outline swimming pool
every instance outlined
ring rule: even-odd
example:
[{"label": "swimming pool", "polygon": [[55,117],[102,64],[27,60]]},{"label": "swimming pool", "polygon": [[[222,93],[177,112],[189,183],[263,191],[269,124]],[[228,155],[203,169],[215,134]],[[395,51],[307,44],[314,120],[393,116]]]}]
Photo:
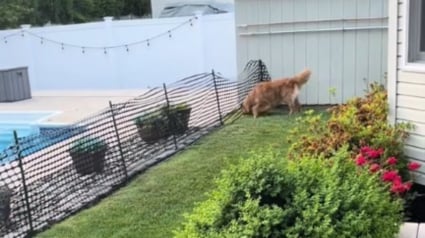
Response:
[{"label": "swimming pool", "polygon": [[45,111],[40,112],[0,112],[0,151],[2,151],[10,146],[14,144],[14,140],[13,131],[16,130],[18,137],[21,138],[26,137],[32,135],[36,135],[40,133],[40,129],[38,124],[42,122],[52,116],[59,112]]}]

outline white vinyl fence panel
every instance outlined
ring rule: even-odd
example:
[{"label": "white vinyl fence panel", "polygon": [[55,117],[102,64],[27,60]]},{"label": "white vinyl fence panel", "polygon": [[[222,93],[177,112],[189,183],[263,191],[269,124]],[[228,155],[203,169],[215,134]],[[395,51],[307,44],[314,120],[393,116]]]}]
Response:
[{"label": "white vinyl fence panel", "polygon": [[27,67],[32,90],[86,90],[137,89],[157,86],[199,73],[209,72],[213,69],[230,78],[236,78],[236,54],[234,13],[193,17],[130,20],[114,21],[108,18],[103,22],[59,26],[37,27],[0,31],[0,69]]},{"label": "white vinyl fence panel", "polygon": [[[276,78],[293,75],[305,67],[311,68],[313,72],[311,80],[302,91],[300,99],[303,103],[312,104],[331,104],[343,102],[350,98],[363,95],[368,85],[373,82],[379,82],[385,84],[385,77],[387,69],[387,43],[388,5],[387,0],[242,0],[236,0],[235,12],[236,16],[237,54],[238,72],[242,71],[244,65],[251,59],[262,59],[270,71],[272,78]],[[335,95],[329,92],[334,91]]]}]

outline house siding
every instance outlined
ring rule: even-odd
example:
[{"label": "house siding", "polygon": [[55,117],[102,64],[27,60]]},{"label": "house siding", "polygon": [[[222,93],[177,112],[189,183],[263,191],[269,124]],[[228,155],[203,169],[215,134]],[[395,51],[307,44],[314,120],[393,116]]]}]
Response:
[{"label": "house siding", "polygon": [[[311,79],[301,92],[300,101],[305,104],[330,104],[341,103],[355,96],[363,96],[370,83],[374,82],[385,83],[385,77],[387,70],[387,36],[388,14],[388,0],[244,0],[235,0],[235,6],[238,72],[242,72],[243,68],[248,61],[254,59],[260,59],[264,61],[271,74],[272,78],[276,78],[293,75],[305,67],[311,68],[313,72]],[[335,88],[335,96],[329,93],[329,88]]]},{"label": "house siding", "polygon": [[[400,0],[396,1],[390,1],[389,10],[389,46],[388,50],[389,54],[388,63],[389,65],[388,86],[390,109],[390,122],[406,122],[411,123],[414,127],[411,132],[409,137],[406,142],[405,152],[409,159],[422,165],[415,177],[416,182],[425,185],[425,72],[417,72],[410,70],[406,67],[404,62],[407,57],[406,52],[406,43],[407,27],[406,8],[409,3],[405,0]],[[422,67],[425,69],[425,65]]]}]

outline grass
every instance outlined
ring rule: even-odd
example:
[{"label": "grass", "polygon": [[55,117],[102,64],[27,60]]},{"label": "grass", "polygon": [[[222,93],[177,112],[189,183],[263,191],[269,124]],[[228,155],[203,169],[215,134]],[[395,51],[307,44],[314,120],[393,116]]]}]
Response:
[{"label": "grass", "polygon": [[205,197],[205,193],[214,187],[214,179],[219,175],[221,170],[243,159],[250,151],[272,147],[274,150],[285,152],[288,147],[286,135],[295,120],[295,116],[289,116],[281,110],[255,120],[250,117],[243,117],[237,121],[207,136],[186,150],[147,171],[133,180],[129,185],[121,189],[92,208],[83,211],[46,231],[38,235],[37,238],[58,237],[80,238],[85,237],[97,237],[102,238],[113,237],[138,238],[142,237],[157,238],[173,237],[173,231],[182,224],[183,218],[182,214],[190,212],[193,208],[195,202],[202,201]]}]

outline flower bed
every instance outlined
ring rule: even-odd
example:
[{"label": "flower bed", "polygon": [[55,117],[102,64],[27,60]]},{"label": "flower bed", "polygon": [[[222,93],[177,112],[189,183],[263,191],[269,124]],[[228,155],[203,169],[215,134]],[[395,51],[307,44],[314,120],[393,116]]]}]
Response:
[{"label": "flower bed", "polygon": [[408,123],[392,125],[387,122],[388,110],[386,89],[373,83],[368,94],[363,98],[355,98],[344,104],[331,108],[329,118],[308,110],[304,116],[299,118],[288,139],[292,144],[286,159],[280,160],[282,164],[273,160],[276,156],[259,152],[237,167],[225,172],[217,183],[217,189],[208,195],[208,200],[199,204],[187,218],[184,228],[176,232],[176,237],[395,237],[403,220],[403,205],[412,198],[413,171],[418,169],[420,165],[409,161],[403,152],[404,142],[411,127]]},{"label": "flower bed", "polygon": [[327,159],[312,157],[305,157],[301,160],[284,160],[278,155],[271,153],[256,153],[241,163],[224,172],[217,182],[217,189],[210,193],[207,200],[199,204],[187,218],[186,222],[181,230],[176,231],[176,237],[355,237],[368,237],[381,238],[395,237],[402,222],[400,211],[402,207],[401,199],[394,199],[388,190],[381,185],[379,179],[371,179],[368,171],[362,170],[357,170],[355,164],[347,161],[350,156],[345,147]]}]

